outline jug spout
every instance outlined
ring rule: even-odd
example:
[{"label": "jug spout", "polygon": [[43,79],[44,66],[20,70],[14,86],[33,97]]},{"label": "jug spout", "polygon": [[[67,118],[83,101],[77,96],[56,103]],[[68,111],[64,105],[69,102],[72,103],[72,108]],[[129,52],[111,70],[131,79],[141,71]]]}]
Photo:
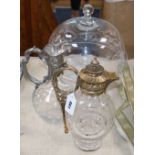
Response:
[{"label": "jug spout", "polygon": [[109,85],[110,84],[114,81],[117,80],[119,80],[119,78],[116,74],[115,72],[109,72],[105,71],[106,73],[105,72],[106,77],[105,86],[105,91],[106,89]]}]

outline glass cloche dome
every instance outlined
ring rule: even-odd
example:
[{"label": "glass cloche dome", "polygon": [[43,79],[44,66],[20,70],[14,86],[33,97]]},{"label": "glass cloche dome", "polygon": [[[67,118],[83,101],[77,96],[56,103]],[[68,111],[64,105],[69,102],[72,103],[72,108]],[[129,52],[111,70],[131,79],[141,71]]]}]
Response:
[{"label": "glass cloche dome", "polygon": [[98,58],[99,62],[108,70],[117,72],[117,73],[122,71],[125,61],[126,57],[126,53],[123,42],[122,41],[120,35],[118,31],[113,25],[106,21],[102,19],[97,18],[90,16],[92,15],[94,10],[92,6],[90,4],[86,4],[83,9],[83,12],[84,16],[82,17],[73,18],[66,21],[58,27],[50,37],[48,44],[45,46],[44,51],[49,54],[48,55],[52,56],[56,56],[62,54],[64,55],[64,59],[67,64],[69,64],[75,67],[79,70],[84,67],[91,62],[94,56]]}]

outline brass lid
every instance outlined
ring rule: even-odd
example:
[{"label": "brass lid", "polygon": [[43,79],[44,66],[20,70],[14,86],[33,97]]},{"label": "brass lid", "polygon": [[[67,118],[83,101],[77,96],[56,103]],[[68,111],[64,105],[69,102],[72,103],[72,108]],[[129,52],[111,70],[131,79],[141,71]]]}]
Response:
[{"label": "brass lid", "polygon": [[118,78],[115,73],[112,73],[105,70],[103,66],[101,66],[99,62],[96,57],[95,57],[90,64],[85,67],[85,68],[80,71],[79,78],[79,87],[86,93],[90,95],[99,95],[103,93],[106,89],[109,84],[113,81],[118,79]]}]

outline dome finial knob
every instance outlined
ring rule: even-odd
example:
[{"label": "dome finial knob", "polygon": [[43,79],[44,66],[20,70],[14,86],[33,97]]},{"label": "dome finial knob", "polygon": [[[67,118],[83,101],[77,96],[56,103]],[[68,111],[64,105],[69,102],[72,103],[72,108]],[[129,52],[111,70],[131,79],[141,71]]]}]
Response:
[{"label": "dome finial knob", "polygon": [[94,10],[93,6],[89,4],[85,4],[83,8],[83,12],[84,16],[81,20],[80,23],[84,26],[91,26],[93,29],[92,25],[93,27],[93,20],[91,15],[93,14]]},{"label": "dome finial knob", "polygon": [[85,4],[83,8],[83,12],[84,16],[88,18],[89,17],[91,17],[92,13],[93,15],[94,10],[93,6],[89,4]]}]

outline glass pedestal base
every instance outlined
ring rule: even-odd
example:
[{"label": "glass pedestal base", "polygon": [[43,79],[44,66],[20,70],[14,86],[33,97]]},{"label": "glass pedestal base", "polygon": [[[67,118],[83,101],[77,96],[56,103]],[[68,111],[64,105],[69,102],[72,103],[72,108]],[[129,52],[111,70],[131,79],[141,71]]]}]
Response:
[{"label": "glass pedestal base", "polygon": [[82,150],[87,151],[92,151],[96,150],[101,147],[101,143],[102,144],[101,140],[94,140],[80,139],[75,139],[74,141],[76,146]]}]

